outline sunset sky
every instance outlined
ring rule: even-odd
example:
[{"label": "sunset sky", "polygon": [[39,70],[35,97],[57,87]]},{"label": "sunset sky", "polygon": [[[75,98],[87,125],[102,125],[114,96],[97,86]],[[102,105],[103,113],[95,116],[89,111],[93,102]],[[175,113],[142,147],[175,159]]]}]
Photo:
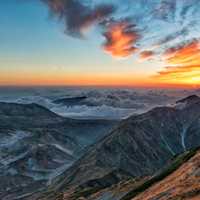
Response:
[{"label": "sunset sky", "polygon": [[1,0],[0,6],[0,85],[91,85],[160,87],[161,86],[200,87],[200,0],[194,0],[77,0]]}]

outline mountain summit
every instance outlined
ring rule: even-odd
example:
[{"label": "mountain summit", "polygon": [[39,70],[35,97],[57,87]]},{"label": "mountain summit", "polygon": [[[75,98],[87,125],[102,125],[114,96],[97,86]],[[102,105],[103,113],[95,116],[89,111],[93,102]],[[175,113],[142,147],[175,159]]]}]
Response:
[{"label": "mountain summit", "polygon": [[184,104],[189,105],[194,103],[198,103],[200,101],[200,97],[196,95],[191,95],[187,97],[177,101],[176,103],[178,104],[179,103],[186,103]]}]

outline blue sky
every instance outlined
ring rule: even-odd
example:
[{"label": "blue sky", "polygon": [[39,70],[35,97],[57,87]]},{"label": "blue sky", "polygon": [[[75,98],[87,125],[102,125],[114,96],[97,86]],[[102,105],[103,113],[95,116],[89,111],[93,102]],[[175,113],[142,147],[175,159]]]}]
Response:
[{"label": "blue sky", "polygon": [[[163,56],[168,49],[186,45],[193,41],[199,39],[199,20],[200,2],[196,0],[151,0],[147,1],[143,0],[137,0],[133,2],[132,0],[113,0],[108,2],[104,0],[88,0],[80,1],[78,6],[83,5],[86,13],[80,14],[81,20],[90,12],[96,8],[99,13],[98,6],[103,5],[116,7],[114,11],[110,11],[111,15],[102,17],[101,21],[96,19],[94,14],[90,16],[88,21],[81,21],[77,26],[70,17],[75,17],[78,15],[70,14],[71,10],[66,7],[64,17],[58,17],[59,13],[51,8],[47,2],[56,3],[56,0],[46,0],[46,3],[36,0],[3,0],[0,5],[0,42],[1,46],[0,51],[0,65],[1,79],[0,84],[27,84],[31,83],[48,84],[102,84],[109,85],[109,79],[111,80],[110,84],[136,84],[150,81],[149,77],[153,76],[161,71],[165,70],[167,63]],[[121,46],[114,41],[112,33],[117,28],[126,28],[129,32],[122,33],[119,40],[124,38],[128,40]],[[86,32],[82,33],[82,29],[87,25]],[[69,0],[77,7],[74,0]],[[141,59],[141,55],[145,55],[145,59]],[[63,3],[67,0],[57,0]],[[125,54],[120,51],[126,49]],[[199,68],[195,74],[199,75]],[[80,33],[81,37],[77,37]]]}]

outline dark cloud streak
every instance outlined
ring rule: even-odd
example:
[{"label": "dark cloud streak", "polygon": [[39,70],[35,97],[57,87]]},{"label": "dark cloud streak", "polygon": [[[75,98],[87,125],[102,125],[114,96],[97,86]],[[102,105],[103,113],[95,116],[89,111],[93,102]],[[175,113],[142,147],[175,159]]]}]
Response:
[{"label": "dark cloud streak", "polygon": [[161,40],[156,43],[156,45],[163,45],[176,39],[178,38],[176,37],[183,36],[184,36],[188,34],[189,32],[188,27],[186,27],[181,30],[174,33],[172,33],[161,39]]},{"label": "dark cloud streak", "polygon": [[149,50],[144,50],[146,51],[142,51],[140,54],[140,59],[145,60],[153,59],[151,58],[153,57],[155,53],[153,51]]},{"label": "dark cloud streak", "polygon": [[82,37],[83,35],[83,31],[91,26],[96,23],[99,23],[115,11],[115,7],[113,5],[109,4],[105,4],[95,5],[97,6],[92,8],[82,3],[78,0],[40,0],[44,3],[49,7],[50,11],[50,13],[57,17],[65,23],[66,27],[66,28],[65,32],[70,35],[73,36],[78,37]]}]

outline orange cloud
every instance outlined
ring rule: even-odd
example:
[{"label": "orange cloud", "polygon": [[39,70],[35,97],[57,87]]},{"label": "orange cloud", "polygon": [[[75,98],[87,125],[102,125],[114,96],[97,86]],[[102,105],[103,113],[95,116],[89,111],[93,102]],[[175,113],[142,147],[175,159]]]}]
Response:
[{"label": "orange cloud", "polygon": [[200,62],[200,43],[196,40],[195,40],[190,43],[179,47],[173,48],[167,50],[164,55],[166,58],[168,63],[172,64],[184,65],[199,64]]},{"label": "orange cloud", "polygon": [[165,69],[157,74],[155,77],[160,80],[164,82],[173,82],[180,83],[193,84],[200,85],[200,45],[199,41],[195,40],[187,44],[180,46],[176,48],[172,48],[167,50],[164,55],[166,62],[170,65],[166,67],[165,68]]},{"label": "orange cloud", "polygon": [[140,57],[142,60],[146,60],[152,58],[154,54],[154,52],[152,51],[147,50],[145,51],[144,51],[140,53]]},{"label": "orange cloud", "polygon": [[175,67],[170,67],[172,66],[165,67],[165,70],[160,72],[159,71],[159,75],[167,75],[176,74],[174,75],[178,74],[192,72],[198,70],[200,70],[200,65],[193,65],[189,66],[188,65],[184,66],[180,67],[181,66]]},{"label": "orange cloud", "polygon": [[106,41],[103,47],[105,51],[111,54],[112,56],[117,57],[126,57],[134,53],[137,49],[134,45],[139,38],[139,34],[134,30],[134,26],[129,24],[127,21],[122,21],[124,22],[117,22],[111,23],[108,27],[107,31],[104,34]]}]

